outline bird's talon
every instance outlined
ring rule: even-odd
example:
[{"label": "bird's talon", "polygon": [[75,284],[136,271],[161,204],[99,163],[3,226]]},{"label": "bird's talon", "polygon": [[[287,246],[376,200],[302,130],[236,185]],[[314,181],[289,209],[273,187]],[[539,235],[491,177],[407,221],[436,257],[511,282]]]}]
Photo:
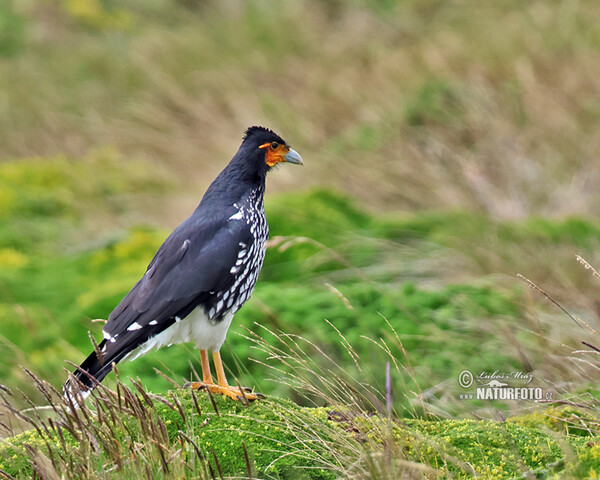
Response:
[{"label": "bird's talon", "polygon": [[183,386],[184,389],[191,388],[189,389],[196,390],[205,390],[208,386],[208,384],[200,382],[186,382]]}]

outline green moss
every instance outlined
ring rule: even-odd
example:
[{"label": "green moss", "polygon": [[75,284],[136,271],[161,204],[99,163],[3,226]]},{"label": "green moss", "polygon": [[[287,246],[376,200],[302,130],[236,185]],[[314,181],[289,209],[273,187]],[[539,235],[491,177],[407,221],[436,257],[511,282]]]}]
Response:
[{"label": "green moss", "polygon": [[600,478],[600,438],[594,438],[579,443],[576,448],[576,459],[571,467],[574,475],[578,478],[588,478],[595,479]]},{"label": "green moss", "polygon": [[[336,478],[331,474],[322,468],[330,460],[326,454],[321,457],[317,440],[328,438],[327,412],[323,409],[300,408],[288,401],[277,399],[255,402],[248,407],[221,397],[215,398],[217,414],[205,395],[200,394],[199,399],[203,414],[188,432],[207,456],[215,468],[214,458],[218,459],[218,463],[225,474],[242,474],[247,472],[247,465],[244,453],[245,449],[252,464],[252,470],[270,478]],[[163,405],[156,409],[163,418],[167,418],[169,437],[175,438],[178,431],[185,427],[178,413]],[[195,411],[190,392],[184,390],[181,394],[182,405],[190,414]],[[296,422],[300,420],[309,422],[317,431],[298,432]]]},{"label": "green moss", "polygon": [[[301,408],[288,401],[277,399],[256,402],[247,407],[241,404],[219,396],[215,397],[213,405],[206,394],[197,393],[197,409],[190,390],[173,392],[165,397],[168,404],[157,401],[143,414],[128,414],[123,411],[115,413],[120,417],[115,423],[106,416],[104,420],[119,447],[120,454],[115,451],[90,451],[86,445],[87,439],[77,442],[72,435],[62,432],[62,438],[56,433],[38,435],[37,431],[29,431],[3,441],[0,445],[0,468],[17,477],[30,475],[32,470],[28,455],[28,447],[55,458],[68,458],[71,450],[88,455],[94,469],[102,469],[107,455],[128,457],[130,449],[140,450],[139,442],[144,442],[151,434],[148,420],[163,425],[167,434],[165,449],[181,442],[181,431],[199,448],[202,458],[196,460],[195,466],[201,470],[203,462],[215,472],[219,471],[228,477],[247,474],[249,461],[251,472],[263,478],[278,479],[332,479],[337,477],[326,467],[331,460],[327,452],[322,452],[318,443],[330,438],[331,426],[327,421],[326,410]],[[300,431],[298,424],[309,422],[313,430]],[[180,404],[181,410],[172,405],[174,399]],[[113,404],[108,409],[117,409]]]},{"label": "green moss", "polygon": [[[425,433],[435,439],[437,443],[421,442],[416,445],[413,453],[428,463],[436,465],[446,465],[450,471],[462,477],[474,474],[481,475],[485,478],[511,478],[521,474],[528,470],[535,471],[561,459],[563,454],[559,444],[545,434],[532,427],[528,428],[516,424],[485,421],[447,420],[438,422],[428,422],[418,421],[411,424],[420,432]],[[458,458],[462,463],[456,464],[448,461],[449,457]],[[473,471],[469,472],[468,461],[473,467]]]},{"label": "green moss", "polygon": [[224,476],[247,476],[249,471],[255,477],[273,479],[331,479],[349,474],[348,465],[339,464],[342,459],[357,467],[362,464],[364,468],[378,459],[383,451],[392,451],[411,462],[432,468],[442,475],[464,478],[506,479],[532,473],[540,475],[555,473],[590,475],[600,469],[600,439],[591,437],[584,441],[566,431],[552,433],[547,428],[546,418],[555,416],[557,409],[529,417],[526,422],[517,419],[504,422],[465,420],[405,420],[399,423],[363,412],[353,412],[345,408],[332,409],[300,407],[288,401],[275,398],[259,401],[247,406],[222,397],[214,397],[214,405],[205,393],[196,392],[194,401],[190,390],[172,391],[140,410],[136,401],[123,411],[115,404],[101,400],[98,418],[90,419],[87,434],[97,437],[108,432],[116,442],[99,440],[92,449],[85,434],[80,442],[67,432],[45,434],[30,431],[5,440],[0,447],[0,469],[20,479],[30,475],[32,452],[37,451],[55,459],[56,465],[69,465],[61,460],[79,456],[86,459],[92,471],[101,471],[111,464],[112,478],[127,478],[132,466],[114,459],[130,457],[129,449],[135,449],[139,467],[148,466],[155,462],[150,457],[153,439],[159,436],[165,452],[176,451],[176,461],[186,465],[184,478],[195,477],[203,471],[221,472]]},{"label": "green moss", "polygon": [[572,407],[552,407],[540,412],[535,412],[528,414],[513,417],[510,421],[516,424],[529,426],[534,425],[543,425],[554,431],[575,436],[589,437],[594,436],[595,427],[589,428],[588,425],[595,425],[596,419],[588,413]]}]

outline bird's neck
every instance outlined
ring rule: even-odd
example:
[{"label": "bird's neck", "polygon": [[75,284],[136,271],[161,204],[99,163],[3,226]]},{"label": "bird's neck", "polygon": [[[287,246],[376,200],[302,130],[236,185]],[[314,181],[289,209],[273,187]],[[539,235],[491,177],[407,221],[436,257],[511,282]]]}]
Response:
[{"label": "bird's neck", "polygon": [[247,205],[248,208],[259,210],[264,210],[264,184],[256,187],[257,188],[252,189],[240,198],[241,203]]},{"label": "bird's neck", "polygon": [[265,179],[265,175],[249,175],[248,172],[241,171],[231,168],[231,164],[224,169],[208,188],[200,204],[201,205],[205,203],[218,204],[223,206],[227,206],[233,203],[251,201],[262,207],[264,203]]}]

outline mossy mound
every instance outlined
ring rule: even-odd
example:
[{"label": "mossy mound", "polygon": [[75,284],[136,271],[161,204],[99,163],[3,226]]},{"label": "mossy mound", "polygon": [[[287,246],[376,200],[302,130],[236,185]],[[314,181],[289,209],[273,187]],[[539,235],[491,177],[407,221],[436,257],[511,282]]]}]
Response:
[{"label": "mossy mound", "polygon": [[403,470],[425,473],[431,477],[453,476],[459,478],[477,477],[500,479],[517,477],[529,472],[544,477],[553,474],[591,475],[600,470],[600,438],[572,434],[554,419],[560,410],[510,419],[504,422],[467,420],[416,420],[394,421],[372,413],[352,411],[346,408],[317,408],[301,407],[289,401],[275,398],[260,401],[248,405],[187,390],[170,391],[164,398],[141,391],[134,394],[120,383],[118,395],[104,390],[90,400],[94,410],[85,408],[73,416],[65,415],[62,426],[56,421],[37,422],[36,428],[2,441],[0,448],[0,470],[16,478],[29,478],[34,471],[38,474],[53,472],[64,478],[75,478],[84,473],[90,478],[128,478],[133,474],[143,474],[158,478],[173,476],[184,478],[252,477],[276,479],[331,479],[353,475],[389,475]]}]

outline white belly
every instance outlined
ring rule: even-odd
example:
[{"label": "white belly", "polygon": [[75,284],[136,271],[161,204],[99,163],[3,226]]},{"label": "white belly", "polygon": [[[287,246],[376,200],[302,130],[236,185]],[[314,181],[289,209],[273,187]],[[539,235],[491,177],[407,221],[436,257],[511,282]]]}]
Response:
[{"label": "white belly", "polygon": [[191,342],[195,343],[196,347],[203,350],[210,350],[214,352],[218,351],[224,342],[229,328],[234,315],[232,312],[226,313],[223,319],[217,323],[209,320],[202,307],[198,307],[185,318],[175,323],[159,334],[151,338],[127,356],[127,360],[132,360],[155,349],[176,344]]}]

